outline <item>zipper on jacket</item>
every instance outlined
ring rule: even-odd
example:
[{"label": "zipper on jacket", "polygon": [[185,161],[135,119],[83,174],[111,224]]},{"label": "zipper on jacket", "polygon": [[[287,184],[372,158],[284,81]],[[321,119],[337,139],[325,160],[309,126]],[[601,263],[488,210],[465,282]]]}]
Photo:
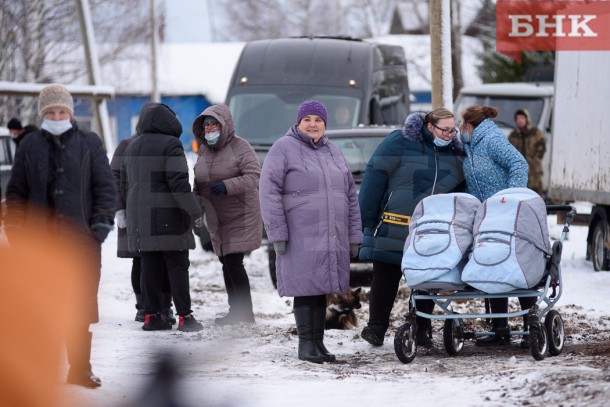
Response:
[{"label": "zipper on jacket", "polygon": [[[382,216],[379,221],[377,225],[373,234],[373,237],[376,237],[381,226],[383,222],[383,216]],[[393,193],[391,190],[385,205],[382,211],[382,214],[387,211],[386,210],[389,204],[389,202]]]},{"label": "zipper on jacket", "polygon": [[439,159],[439,155],[438,151],[435,146],[435,173],[433,185],[431,193],[431,195],[434,195],[435,188],[437,180],[438,173]]}]

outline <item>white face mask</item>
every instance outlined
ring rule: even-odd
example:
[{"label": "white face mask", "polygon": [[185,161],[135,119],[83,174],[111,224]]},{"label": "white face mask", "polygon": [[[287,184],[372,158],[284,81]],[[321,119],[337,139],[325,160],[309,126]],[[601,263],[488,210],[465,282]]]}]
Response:
[{"label": "white face mask", "polygon": [[60,120],[50,120],[44,119],[41,128],[56,136],[60,135],[72,128],[72,124],[70,119]]},{"label": "white face mask", "polygon": [[215,132],[206,133],[205,136],[204,136],[207,141],[209,145],[213,145],[217,143],[218,139],[219,139],[220,133],[219,131],[215,131]]}]

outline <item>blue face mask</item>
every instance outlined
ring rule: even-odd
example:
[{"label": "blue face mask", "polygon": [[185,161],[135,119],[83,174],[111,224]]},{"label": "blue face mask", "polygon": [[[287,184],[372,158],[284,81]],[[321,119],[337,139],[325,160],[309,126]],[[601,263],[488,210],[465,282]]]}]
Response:
[{"label": "blue face mask", "polygon": [[467,133],[461,133],[460,136],[461,141],[465,144],[468,144],[470,141],[470,135]]},{"label": "blue face mask", "polygon": [[436,137],[435,136],[433,141],[436,146],[441,147],[445,147],[449,145],[452,141],[452,139],[448,140],[446,140]]}]

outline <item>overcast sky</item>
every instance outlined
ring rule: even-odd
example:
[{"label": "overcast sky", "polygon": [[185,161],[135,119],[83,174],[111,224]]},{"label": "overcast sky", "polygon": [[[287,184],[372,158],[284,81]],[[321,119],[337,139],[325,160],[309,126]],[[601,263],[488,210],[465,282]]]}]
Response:
[{"label": "overcast sky", "polygon": [[167,19],[166,42],[210,42],[218,39],[213,34],[213,28],[210,20],[215,21],[209,17],[208,6],[212,5],[211,9],[212,15],[218,11],[219,5],[214,5],[214,1],[204,0],[165,0]]}]

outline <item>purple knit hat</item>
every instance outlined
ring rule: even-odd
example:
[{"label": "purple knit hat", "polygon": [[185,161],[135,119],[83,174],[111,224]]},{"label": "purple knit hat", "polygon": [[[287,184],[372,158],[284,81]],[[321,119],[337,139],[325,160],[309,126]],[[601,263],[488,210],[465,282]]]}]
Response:
[{"label": "purple knit hat", "polygon": [[320,116],[326,125],[327,123],[327,111],[325,106],[321,102],[314,100],[309,100],[302,103],[298,110],[296,123],[299,124],[302,118],[307,115],[315,115]]}]

